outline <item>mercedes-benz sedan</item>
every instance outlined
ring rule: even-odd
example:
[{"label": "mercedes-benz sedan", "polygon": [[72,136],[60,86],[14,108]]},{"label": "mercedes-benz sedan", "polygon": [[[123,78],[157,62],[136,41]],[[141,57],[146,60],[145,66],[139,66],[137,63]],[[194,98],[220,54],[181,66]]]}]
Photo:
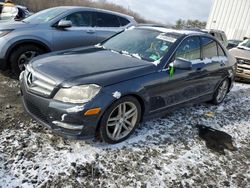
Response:
[{"label": "mercedes-benz sedan", "polygon": [[96,46],[52,53],[34,59],[20,76],[22,96],[23,102],[26,110],[31,116],[56,132],[67,137],[80,138],[92,136],[98,134],[106,142],[114,144],[127,139],[134,131],[141,121],[162,115],[168,110],[189,103],[208,101],[219,104],[223,101],[233,84],[236,60],[228,54],[227,50],[214,38],[210,35],[199,32],[172,30],[160,27],[141,26],[129,29]]}]

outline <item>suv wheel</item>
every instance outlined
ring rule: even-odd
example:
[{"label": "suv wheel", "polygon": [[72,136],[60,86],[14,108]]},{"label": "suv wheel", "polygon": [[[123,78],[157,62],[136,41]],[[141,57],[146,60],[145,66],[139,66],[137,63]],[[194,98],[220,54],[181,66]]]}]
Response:
[{"label": "suv wheel", "polygon": [[230,80],[226,79],[222,81],[216,91],[213,98],[212,103],[216,105],[220,104],[221,103],[222,103],[228,92],[229,86],[229,81]]},{"label": "suv wheel", "polygon": [[102,140],[110,144],[115,144],[123,141],[127,139],[134,131],[139,124],[141,116],[141,108],[140,104],[136,98],[132,97],[128,96],[130,97],[126,97],[122,98],[111,105],[111,107],[105,112],[101,121],[101,125],[100,129],[99,129]]},{"label": "suv wheel", "polygon": [[24,65],[30,61],[33,58],[39,55],[44,53],[45,51],[42,49],[34,45],[28,45],[20,47],[12,53],[10,58],[11,68],[12,72],[17,76],[25,69]]}]

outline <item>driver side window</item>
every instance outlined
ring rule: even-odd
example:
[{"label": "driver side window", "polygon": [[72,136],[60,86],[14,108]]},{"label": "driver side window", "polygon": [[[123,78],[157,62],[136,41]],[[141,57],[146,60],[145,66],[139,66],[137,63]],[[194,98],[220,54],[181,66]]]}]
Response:
[{"label": "driver side window", "polygon": [[175,59],[180,58],[189,61],[200,59],[201,59],[201,51],[200,38],[198,37],[190,37],[183,41],[182,43],[179,47],[176,52]]},{"label": "driver side window", "polygon": [[69,21],[73,22],[72,23],[72,26],[77,27],[92,27],[92,13],[90,12],[78,12],[67,16],[67,17],[63,19]]}]

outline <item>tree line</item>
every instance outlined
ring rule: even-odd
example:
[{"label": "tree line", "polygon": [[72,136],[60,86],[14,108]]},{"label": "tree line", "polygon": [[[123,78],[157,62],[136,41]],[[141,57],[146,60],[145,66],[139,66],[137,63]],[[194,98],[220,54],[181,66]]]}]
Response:
[{"label": "tree line", "polygon": [[[105,9],[122,13],[132,16],[133,16],[138,23],[150,23],[157,24],[157,22],[152,22],[154,21],[147,20],[137,13],[129,9],[127,9],[119,5],[114,4],[106,1],[106,0],[93,1],[89,0],[14,0],[15,3],[18,4],[28,7],[32,12],[37,12],[44,9],[57,6],[78,6],[93,7],[98,8]],[[203,22],[198,20],[185,20],[179,19],[174,25],[170,26],[169,25],[166,27],[172,27],[178,29],[194,28],[201,29],[205,28],[207,22]]]},{"label": "tree line", "polygon": [[30,11],[35,12],[45,9],[58,6],[78,6],[93,7],[98,8],[105,9],[122,13],[132,16],[136,19],[137,22],[141,23],[145,23],[150,22],[138,14],[129,9],[127,9],[121,6],[111,3],[105,1],[101,1],[95,2],[88,0],[14,0],[15,3],[18,4],[28,7]]}]

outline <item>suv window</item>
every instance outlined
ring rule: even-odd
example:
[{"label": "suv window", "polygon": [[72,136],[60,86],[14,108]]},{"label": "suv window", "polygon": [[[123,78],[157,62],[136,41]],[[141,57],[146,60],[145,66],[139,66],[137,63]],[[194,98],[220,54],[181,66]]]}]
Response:
[{"label": "suv window", "polygon": [[118,17],[119,21],[121,26],[125,26],[129,24],[130,22],[130,21],[122,17]]},{"label": "suv window", "polygon": [[224,51],[221,46],[217,43],[218,51],[218,56],[226,56]]},{"label": "suv window", "polygon": [[218,56],[217,46],[217,42],[210,38],[206,37],[202,37],[201,39],[202,43],[203,54],[203,58],[210,58]]},{"label": "suv window", "polygon": [[191,37],[187,39],[180,45],[180,46],[177,51],[176,54],[175,58],[181,58],[190,61],[194,60],[201,59],[201,55],[200,38],[198,37]]},{"label": "suv window", "polygon": [[96,26],[99,27],[120,27],[120,23],[117,16],[105,13],[97,13],[96,16]]},{"label": "suv window", "polygon": [[227,41],[227,38],[225,34],[222,34],[222,37],[224,41]]},{"label": "suv window", "polygon": [[91,27],[92,25],[92,17],[93,13],[91,12],[78,12],[67,16],[65,19],[66,20],[68,20],[72,22],[72,26],[79,27]]},{"label": "suv window", "polygon": [[216,37],[219,41],[223,42],[224,41],[221,34],[219,33],[215,33],[215,39]]}]

